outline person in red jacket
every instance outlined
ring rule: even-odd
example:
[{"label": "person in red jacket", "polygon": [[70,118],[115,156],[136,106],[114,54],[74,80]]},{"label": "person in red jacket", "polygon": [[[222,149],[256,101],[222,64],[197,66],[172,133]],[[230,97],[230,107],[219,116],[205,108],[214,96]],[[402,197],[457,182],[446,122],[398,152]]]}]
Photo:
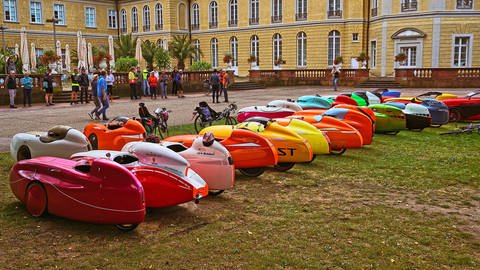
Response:
[{"label": "person in red jacket", "polygon": [[153,71],[152,71],[150,76],[148,77],[148,81],[150,88],[151,95],[151,99],[156,99],[157,97],[157,90],[158,78],[155,76]]}]

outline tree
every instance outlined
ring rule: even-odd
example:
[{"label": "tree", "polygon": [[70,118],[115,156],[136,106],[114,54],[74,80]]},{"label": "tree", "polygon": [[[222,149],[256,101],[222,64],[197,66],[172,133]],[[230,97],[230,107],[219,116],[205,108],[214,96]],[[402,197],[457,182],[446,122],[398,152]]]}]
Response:
[{"label": "tree", "polygon": [[187,35],[175,35],[172,40],[169,44],[169,50],[172,57],[178,61],[177,66],[180,70],[185,68],[185,60],[190,58],[194,58],[194,57],[197,52],[202,55],[202,52],[193,45],[192,40],[189,39]]},{"label": "tree", "polygon": [[130,33],[129,35],[122,35],[117,39],[115,41],[114,47],[115,52],[115,56],[119,58],[120,57],[135,57],[135,53],[137,38],[133,38]]},{"label": "tree", "polygon": [[160,69],[166,69],[170,68],[171,59],[170,58],[168,51],[160,47],[159,47],[156,52],[154,56],[154,61]]},{"label": "tree", "polygon": [[153,65],[155,55],[159,49],[158,45],[156,43],[152,42],[150,40],[146,40],[141,43],[142,50],[142,55],[146,62],[147,63],[147,67],[152,67]]}]

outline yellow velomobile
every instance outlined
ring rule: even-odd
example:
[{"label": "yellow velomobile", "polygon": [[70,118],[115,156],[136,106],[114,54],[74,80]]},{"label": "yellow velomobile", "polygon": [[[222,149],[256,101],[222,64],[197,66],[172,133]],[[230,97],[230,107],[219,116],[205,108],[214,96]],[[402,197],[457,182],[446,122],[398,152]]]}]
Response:
[{"label": "yellow velomobile", "polygon": [[326,134],[321,131],[311,124],[305,121],[299,119],[277,118],[273,120],[282,126],[286,127],[299,135],[304,138],[310,143],[314,157],[318,155],[330,154],[330,147],[329,140]]},{"label": "yellow velomobile", "polygon": [[[312,147],[308,141],[293,131],[275,122],[269,121],[263,123],[247,121],[236,125],[235,128],[250,130],[269,140],[273,144],[277,151],[278,157],[278,162],[275,168],[280,171],[288,171],[293,167],[295,163],[304,162],[310,162],[313,157]],[[221,137],[226,134],[233,128],[229,125],[218,125],[205,128],[199,132],[201,134],[208,132],[213,133],[215,137]]]}]

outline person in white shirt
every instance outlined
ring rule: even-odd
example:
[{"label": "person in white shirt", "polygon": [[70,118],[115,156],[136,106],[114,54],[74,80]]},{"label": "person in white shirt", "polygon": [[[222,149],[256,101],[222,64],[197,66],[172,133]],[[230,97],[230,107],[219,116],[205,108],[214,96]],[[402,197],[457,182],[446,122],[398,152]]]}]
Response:
[{"label": "person in white shirt", "polygon": [[109,71],[108,69],[108,73],[105,79],[106,79],[107,87],[107,94],[109,98],[110,103],[114,102],[113,101],[113,97],[112,99],[113,93],[113,85],[115,81],[115,79],[113,74],[110,69]]}]

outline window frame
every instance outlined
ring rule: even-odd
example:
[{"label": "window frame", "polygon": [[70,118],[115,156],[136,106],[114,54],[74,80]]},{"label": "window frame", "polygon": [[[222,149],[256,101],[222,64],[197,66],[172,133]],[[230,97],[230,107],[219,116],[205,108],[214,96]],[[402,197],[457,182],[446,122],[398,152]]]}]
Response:
[{"label": "window frame", "polygon": [[143,32],[150,32],[151,28],[151,21],[150,10],[150,6],[148,5],[144,5],[142,8],[142,26]]},{"label": "window frame", "polygon": [[232,58],[232,67],[238,67],[238,39],[236,36],[232,36],[229,40],[229,48],[230,54]]},{"label": "window frame", "polygon": [[[451,62],[451,66],[454,68],[468,68],[472,66],[472,62],[473,44],[474,39],[473,38],[473,34],[453,34],[452,37],[452,43]],[[465,66],[460,66],[455,64],[455,51],[457,46],[455,42],[456,37],[457,38],[468,38],[468,46],[466,50],[466,57]]]},{"label": "window frame", "polygon": [[[334,61],[335,61],[336,57],[341,55],[341,35],[340,31],[336,30],[333,30],[328,33],[327,52],[327,64],[328,66],[332,66]],[[330,50],[332,49],[332,54],[332,59],[330,59]],[[330,48],[331,42],[332,39],[332,48],[331,47]],[[337,50],[337,43],[338,45],[338,53]],[[335,34],[338,33],[338,36]],[[333,34],[335,35],[330,35]],[[338,43],[337,41],[338,38]]]},{"label": "window frame", "polygon": [[296,42],[297,48],[296,55],[297,63],[296,63],[298,68],[306,68],[307,66],[307,45],[308,47],[307,37],[306,33],[303,31],[297,33],[296,38]]},{"label": "window frame", "polygon": [[155,30],[163,30],[163,5],[160,3],[156,3],[155,7],[154,8],[154,18]]},{"label": "window frame", "polygon": [[250,55],[254,55],[256,59],[255,63],[257,67],[258,65],[259,67],[259,62],[260,40],[258,36],[259,35],[252,35],[250,38]]},{"label": "window frame", "polygon": [[[4,22],[19,22],[18,1],[17,3],[17,0],[4,0],[3,2],[3,6]],[[8,7],[11,8],[10,4],[14,3],[13,4],[13,9],[9,10],[9,15],[10,19],[8,19],[6,18],[7,14],[6,13],[7,11],[5,3],[8,1],[9,3]],[[11,10],[15,12],[13,13],[15,18],[13,19],[11,18],[12,16]]]},{"label": "window frame", "polygon": [[359,43],[359,33],[352,33],[352,42],[355,43]]},{"label": "window frame", "polygon": [[402,13],[405,12],[414,12],[418,11],[418,0],[401,0],[400,3],[400,10]]},{"label": "window frame", "polygon": [[249,25],[258,25],[260,20],[260,0],[249,0]]},{"label": "window frame", "polygon": [[[371,54],[370,61],[370,69],[376,69],[377,63],[377,41],[375,38],[374,40],[370,40],[370,56]],[[372,46],[372,44],[375,44],[375,46]]]},{"label": "window frame", "polygon": [[200,52],[201,50],[200,45],[201,47],[200,41],[199,39],[195,39],[193,42],[193,45],[195,49],[194,55],[193,62],[201,61],[201,57]]},{"label": "window frame", "polygon": [[[31,24],[43,24],[43,8],[42,1],[38,0],[30,0],[29,3],[29,12],[30,16],[29,21]],[[40,9],[39,10],[39,20],[37,21],[32,21],[32,3],[36,3],[39,4]]]},{"label": "window frame", "polygon": [[[85,27],[88,28],[95,28],[97,27],[96,12],[96,7],[90,6],[85,6],[84,9]],[[93,25],[88,25],[88,19],[87,10],[93,10]]]},{"label": "window frame", "polygon": [[228,26],[231,27],[237,27],[238,25],[238,0],[229,0],[228,5]]},{"label": "window frame", "polygon": [[[55,11],[56,13],[55,7],[62,7],[62,8],[61,12],[63,13],[63,17],[60,21],[55,24],[58,26],[66,26],[66,7],[64,3],[53,3],[53,17],[56,19],[60,20],[60,16],[55,16]],[[57,14],[60,15],[60,9]]]},{"label": "window frame", "polygon": [[282,52],[283,48],[282,49],[283,44],[282,35],[279,33],[275,33],[272,37],[272,54],[273,66],[279,67],[278,66],[282,65],[275,62],[280,58],[283,60],[283,55],[282,57],[283,51]]},{"label": "window frame", "polygon": [[271,23],[282,23],[283,19],[283,0],[271,0]]},{"label": "window frame", "polygon": [[475,4],[474,0],[471,0],[471,2],[470,6],[466,5],[464,6],[460,6],[458,5],[459,0],[456,0],[455,3],[455,9],[458,10],[473,10],[475,8],[474,5]]},{"label": "window frame", "polygon": [[[138,8],[135,6],[131,8],[131,32],[134,33],[138,33],[139,31],[138,26]],[[134,12],[135,10],[135,14]]]},{"label": "window frame", "polygon": [[208,16],[209,25],[209,29],[214,29],[218,28],[218,5],[217,1],[210,1],[209,5]]},{"label": "window frame", "polygon": [[[303,21],[307,20],[308,16],[308,0],[296,0],[295,3],[296,3],[295,6],[296,13],[295,14],[295,21]],[[301,2],[301,6],[300,4]]]},{"label": "window frame", "polygon": [[126,10],[127,9],[123,8],[120,10],[119,23],[120,31],[123,35],[124,34],[128,32],[128,20]]},{"label": "window frame", "polygon": [[[111,29],[117,29],[118,27],[117,11],[114,9],[108,9],[107,12],[107,20],[108,28]],[[111,13],[112,11],[112,15]]]},{"label": "window frame", "polygon": [[212,68],[218,68],[218,39],[214,37],[210,40],[210,46],[211,60]]}]

